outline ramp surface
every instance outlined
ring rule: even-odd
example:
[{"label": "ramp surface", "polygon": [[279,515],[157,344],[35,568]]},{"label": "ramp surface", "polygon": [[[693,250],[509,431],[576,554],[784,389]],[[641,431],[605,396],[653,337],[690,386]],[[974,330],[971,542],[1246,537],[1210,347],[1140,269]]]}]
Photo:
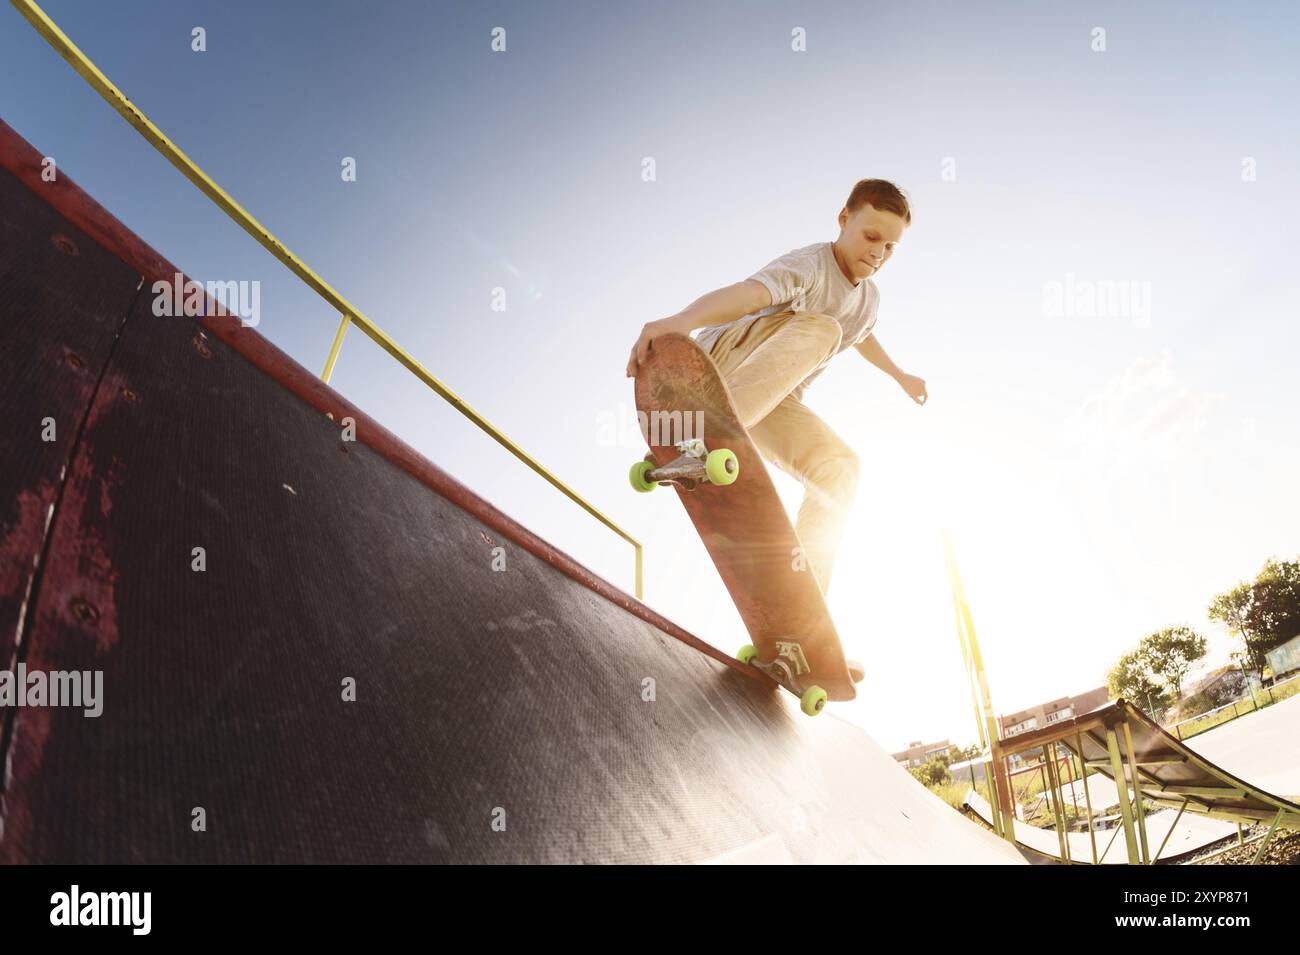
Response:
[{"label": "ramp surface", "polygon": [[[0,708],[0,861],[48,863],[837,861],[1023,863],[1020,854],[928,793],[861,731],[829,715],[805,719],[793,700],[548,545],[454,481],[251,331],[228,319],[154,318],[149,285],[177,271],[64,178],[41,182],[38,154],[0,122],[0,396],[3,400],[0,521],[0,651],[9,670],[103,674],[102,714],[51,706]],[[344,441],[337,422],[354,417],[358,441]]]}]

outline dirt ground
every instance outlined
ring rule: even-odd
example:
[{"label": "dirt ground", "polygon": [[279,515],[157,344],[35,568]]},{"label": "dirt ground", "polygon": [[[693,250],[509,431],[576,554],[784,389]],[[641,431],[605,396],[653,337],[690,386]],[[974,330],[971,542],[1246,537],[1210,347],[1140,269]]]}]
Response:
[{"label": "dirt ground", "polygon": [[[1249,865],[1258,849],[1258,839],[1262,839],[1268,831],[1268,824],[1257,824],[1243,828],[1246,845],[1237,847],[1237,835],[1233,835],[1180,858],[1174,865]],[[1300,865],[1300,832],[1281,830],[1276,832],[1259,865]],[[962,814],[969,820],[987,831],[993,830],[973,812],[966,810]],[[1233,847],[1214,858],[1206,858],[1229,846]]]},{"label": "dirt ground", "polygon": [[[1247,842],[1246,846],[1236,846],[1236,835],[1188,855],[1179,864],[1216,865],[1249,865],[1258,849],[1258,842],[1251,843],[1252,836],[1262,839],[1269,829],[1266,823],[1243,828]],[[1270,842],[1264,856],[1260,861],[1260,865],[1300,865],[1300,832],[1279,830]],[[1205,857],[1230,845],[1234,848],[1206,862]]]}]

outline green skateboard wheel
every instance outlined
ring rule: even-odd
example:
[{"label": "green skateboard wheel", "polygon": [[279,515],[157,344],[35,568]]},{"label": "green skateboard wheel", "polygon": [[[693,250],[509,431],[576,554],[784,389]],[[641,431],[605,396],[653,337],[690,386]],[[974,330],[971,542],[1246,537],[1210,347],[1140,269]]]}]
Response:
[{"label": "green skateboard wheel", "polygon": [[728,485],[736,481],[739,473],[739,463],[736,454],[728,449],[718,449],[708,453],[706,460],[706,473],[709,481],[715,485]]},{"label": "green skateboard wheel", "polygon": [[635,463],[629,471],[629,479],[632,486],[637,492],[646,493],[655,490],[656,483],[647,481],[644,476],[654,468],[654,463],[643,460]]},{"label": "green skateboard wheel", "polygon": [[801,707],[804,713],[810,716],[814,716],[820,713],[828,699],[828,693],[820,687],[814,686],[803,693],[801,700]]}]

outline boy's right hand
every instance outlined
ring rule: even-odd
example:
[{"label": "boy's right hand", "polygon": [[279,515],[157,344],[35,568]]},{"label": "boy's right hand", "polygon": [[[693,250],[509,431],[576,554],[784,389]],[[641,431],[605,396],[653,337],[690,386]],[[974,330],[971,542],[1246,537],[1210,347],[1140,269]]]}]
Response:
[{"label": "boy's right hand", "polygon": [[651,350],[653,339],[665,334],[679,331],[671,317],[646,323],[641,331],[640,335],[633,347],[629,360],[626,373],[627,377],[636,377],[639,365],[647,359]]}]

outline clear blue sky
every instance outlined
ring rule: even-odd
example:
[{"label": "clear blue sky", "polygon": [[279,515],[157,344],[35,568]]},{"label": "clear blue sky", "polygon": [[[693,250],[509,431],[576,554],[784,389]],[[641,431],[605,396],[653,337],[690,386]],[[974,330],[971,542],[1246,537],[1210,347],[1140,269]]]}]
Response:
[{"label": "clear blue sky", "polygon": [[[862,455],[865,475],[830,598],[847,644],[872,675],[864,701],[841,711],[869,726],[886,746],[973,734],[942,568],[938,528],[953,529],[1000,712],[1098,686],[1112,661],[1150,630],[1184,622],[1206,630],[1218,663],[1232,646],[1203,619],[1213,595],[1298,547],[1297,448],[1300,166],[1294,107],[1300,10],[1294,3],[783,3],[761,2],[280,3],[47,0],[44,9],[143,111],[286,244],[470,402],[646,543],[649,602],[730,651],[744,631],[681,510],[669,493],[634,498],[624,480],[640,440],[608,441],[601,423],[632,412],[625,357],[641,325],[750,274],[785,250],[836,237],[835,216],[857,178],[891,177],[912,196],[916,222],[877,281],[883,295],[877,336],[898,364],[929,382],[930,404],[916,408],[893,383],[849,351],[823,376],[807,399]],[[0,8],[0,115],[134,230],[196,278],[261,280],[263,333],[310,369],[321,368],[337,317],[175,172],[7,4]],[[340,390],[490,500],[630,591],[631,550],[504,453],[352,331],[333,382]],[[1088,290],[1122,282],[1151,301],[1097,316],[1052,311],[1050,288],[1069,282]],[[359,182],[340,181],[344,156],[358,160]],[[490,51],[492,28],[506,28],[507,53]],[[207,52],[191,51],[193,27],[206,28]],[[794,506],[800,490],[780,475],[782,494]],[[657,181],[642,181],[643,158],[654,157]],[[790,49],[796,28],[807,31],[807,52]],[[506,312],[491,310],[495,287],[506,289]]]}]

